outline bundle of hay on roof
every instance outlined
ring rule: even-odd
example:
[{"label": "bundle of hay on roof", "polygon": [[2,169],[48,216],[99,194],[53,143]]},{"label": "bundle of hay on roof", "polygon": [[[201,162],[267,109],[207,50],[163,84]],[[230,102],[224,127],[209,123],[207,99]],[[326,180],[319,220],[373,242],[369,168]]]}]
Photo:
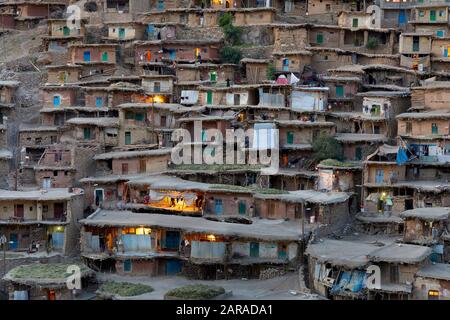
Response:
[{"label": "bundle of hay on roof", "polygon": [[103,283],[97,291],[97,296],[105,298],[112,298],[117,296],[120,297],[129,297],[141,295],[145,293],[151,293],[154,289],[150,286],[142,284],[138,284],[126,282],[106,281],[108,282]]},{"label": "bundle of hay on roof", "polygon": [[223,287],[213,286],[199,284],[197,285],[188,285],[168,291],[164,296],[165,299],[180,299],[199,300],[212,299],[225,294],[225,290]]}]

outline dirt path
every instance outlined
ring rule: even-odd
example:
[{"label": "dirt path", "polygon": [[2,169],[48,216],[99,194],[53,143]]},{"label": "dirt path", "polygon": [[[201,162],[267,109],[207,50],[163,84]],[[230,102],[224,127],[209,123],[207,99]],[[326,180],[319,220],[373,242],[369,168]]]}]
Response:
[{"label": "dirt path", "polygon": [[130,298],[131,299],[158,300],[163,299],[164,294],[171,289],[185,285],[192,284],[202,284],[215,285],[224,287],[226,291],[232,291],[233,295],[228,299],[233,300],[247,300],[270,299],[310,300],[316,300],[320,298],[315,295],[299,292],[298,273],[289,273],[291,274],[267,280],[251,279],[253,280],[238,280],[240,279],[226,280],[207,281],[199,280],[190,280],[180,276],[160,277],[141,277],[121,276],[114,274],[97,274],[97,278],[101,281],[111,280],[147,284],[154,288],[153,292],[139,296]]}]

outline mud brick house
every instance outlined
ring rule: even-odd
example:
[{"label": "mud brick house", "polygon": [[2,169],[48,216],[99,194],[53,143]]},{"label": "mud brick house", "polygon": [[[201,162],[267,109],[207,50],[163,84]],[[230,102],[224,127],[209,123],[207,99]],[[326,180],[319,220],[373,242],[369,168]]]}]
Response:
[{"label": "mud brick house", "polygon": [[381,27],[381,22],[380,17],[376,17],[374,13],[367,13],[363,11],[342,11],[338,13],[338,25],[342,27],[353,28],[353,29],[357,28],[378,29]]},{"label": "mud brick house", "polygon": [[256,105],[261,102],[260,97],[260,91],[263,89],[258,85],[243,85],[221,86],[208,86],[204,85],[198,87],[199,95],[199,103],[203,105],[238,105],[242,106],[249,105]]},{"label": "mud brick house", "polygon": [[212,116],[207,116],[203,115],[201,116],[195,116],[185,117],[177,119],[177,124],[179,124],[179,127],[186,129],[190,133],[191,141],[186,143],[191,143],[193,146],[198,143],[207,144],[215,144],[211,139],[215,136],[210,136],[207,130],[212,129],[219,130],[224,138],[226,135],[226,130],[232,128],[231,121],[235,119],[234,115]]},{"label": "mud brick house", "polygon": [[[367,65],[362,68],[366,72],[368,80],[368,84],[364,85],[368,88],[373,88],[376,90],[389,90],[389,88],[397,88],[402,91],[410,87],[418,84],[418,75],[417,71],[401,67],[383,64],[379,65]],[[399,65],[399,61],[395,64]]]},{"label": "mud brick house", "polygon": [[431,45],[433,33],[401,33],[400,38],[399,51],[401,55],[400,66],[416,70],[420,72],[429,71],[431,66],[430,60],[431,50]]},{"label": "mud brick house", "polygon": [[329,89],[328,99],[330,103],[336,102],[337,103],[350,103],[350,101],[353,101],[353,97],[358,91],[361,85],[361,81],[359,77],[350,77],[322,76],[321,79]]},{"label": "mud brick house", "polygon": [[343,146],[345,160],[349,160],[360,161],[377,149],[378,146],[387,141],[386,135],[380,134],[375,134],[353,133],[338,133],[334,136]]},{"label": "mud brick house", "polygon": [[347,111],[343,112],[333,112],[329,114],[329,118],[334,118],[333,122],[335,122],[337,127],[337,132],[342,132],[346,130],[355,133],[383,134],[389,139],[394,139],[397,135],[397,129],[396,116],[405,111],[410,107],[410,102],[408,98],[410,94],[406,91],[370,91],[357,93],[355,97],[362,98],[362,105],[360,110],[351,112]]},{"label": "mud brick house", "polygon": [[[198,81],[199,84],[204,83],[218,84],[227,83],[227,80],[232,83],[235,80],[238,66],[234,64],[224,64],[202,63],[197,63],[193,64],[177,64],[175,67],[177,82],[179,84],[188,83]],[[264,68],[264,75],[266,71]]]},{"label": "mud brick house", "polygon": [[115,65],[119,57],[117,54],[118,45],[114,44],[108,44],[73,44],[68,46],[69,51],[69,55],[71,63],[76,64],[85,65],[98,64]]},{"label": "mud brick house", "polygon": [[85,91],[85,102],[86,106],[97,108],[114,108],[121,104],[127,103],[144,102],[145,99],[144,90],[141,86],[126,82],[118,82],[107,86],[87,87],[83,87],[83,91]]},{"label": "mud brick house", "polygon": [[67,45],[81,43],[84,37],[85,33],[84,21],[80,21],[80,25],[73,24],[69,24],[68,19],[47,19],[48,30],[48,34],[43,37],[43,44],[47,51],[63,51],[67,50]]},{"label": "mud brick house", "polygon": [[[38,126],[34,127],[26,126],[22,125],[19,129],[18,133],[20,146],[25,149],[20,159],[23,163],[23,168],[29,167],[33,172],[33,167],[40,159],[46,147],[59,142],[61,131],[55,126]],[[34,172],[33,174],[33,180],[34,178]]]},{"label": "mud brick house", "polygon": [[403,241],[409,243],[431,246],[442,243],[441,237],[444,232],[446,232],[450,214],[450,209],[445,207],[433,207],[431,208],[418,208],[411,210],[404,211],[400,215],[405,221],[405,225]]},{"label": "mud brick house", "polygon": [[157,102],[170,102],[173,100],[175,76],[171,75],[142,75],[142,86],[146,94],[153,98]]},{"label": "mud brick house", "polygon": [[102,0],[101,2],[103,10],[103,19],[106,21],[117,21],[115,22],[124,21],[129,21],[133,19],[136,15],[141,13],[150,11],[150,1],[143,2],[138,0]]},{"label": "mud brick house", "polygon": [[[3,80],[1,81],[0,82],[0,107],[3,108],[9,108],[13,107],[16,101],[15,96],[17,88],[22,84],[18,81],[10,80]],[[1,118],[3,118],[3,116],[0,117]]]},{"label": "mud brick house", "polygon": [[54,146],[50,147],[47,147],[35,167],[34,166],[36,180],[36,184],[40,186],[44,189],[57,188],[65,188],[72,187],[74,182],[76,170],[74,160],[74,149],[69,148],[65,148],[61,146]]},{"label": "mud brick house", "polygon": [[176,39],[177,32],[183,27],[183,24],[175,23],[165,22],[163,23],[142,23],[145,27],[144,35],[142,40],[167,40]]},{"label": "mud brick house", "polygon": [[119,112],[120,131],[119,136],[119,146],[133,145],[147,143],[158,143],[162,146],[169,146],[171,143],[171,134],[176,125],[177,116],[174,112],[178,109],[188,111],[180,105],[175,104],[155,103],[126,103],[118,106]]},{"label": "mud brick house", "polygon": [[1,173],[0,184],[1,188],[8,188],[8,184],[7,177],[10,172],[11,164],[11,160],[13,156],[12,152],[10,150],[1,148],[0,151],[0,175]]},{"label": "mud brick house", "polygon": [[301,112],[318,112],[327,111],[328,107],[328,102],[329,88],[327,87],[296,86],[292,89],[291,96],[291,105],[292,111]]},{"label": "mud brick house", "polygon": [[241,65],[243,66],[244,72],[243,78],[250,84],[254,84],[263,82],[263,81],[267,80],[267,70],[269,63],[269,59],[262,59],[243,58],[241,61]]},{"label": "mud brick house", "polygon": [[423,300],[450,300],[448,290],[450,283],[449,272],[450,274],[450,264],[446,263],[436,263],[427,265],[421,268],[416,274],[413,287],[413,295],[414,299]]},{"label": "mud brick house", "polygon": [[305,48],[313,53],[311,60],[311,65],[317,73],[321,74],[325,74],[327,70],[338,67],[348,65],[352,63],[352,53],[338,48],[312,47]]},{"label": "mud brick house", "polygon": [[349,202],[350,194],[343,192],[324,192],[313,190],[299,190],[283,193],[256,193],[254,196],[255,201],[256,215],[261,218],[268,219],[286,219],[296,221],[303,220],[304,224],[307,228],[312,229],[321,225],[328,225],[332,228],[341,225],[347,221],[349,217]]},{"label": "mud brick house", "polygon": [[[364,299],[366,295],[364,291],[364,280],[366,272],[365,268],[369,263],[367,256],[371,251],[375,250],[377,246],[367,241],[360,241],[360,239],[349,239],[337,240],[325,238],[308,245],[306,252],[308,259],[308,282],[312,291],[318,293],[327,298],[332,298],[337,300],[358,299]],[[343,277],[354,280],[346,285],[343,283],[339,285]],[[380,243],[382,239],[376,239]],[[389,241],[385,238],[384,243]]]},{"label": "mud brick house", "polygon": [[450,98],[450,85],[444,81],[430,81],[432,82],[427,82],[420,86],[413,87],[411,90],[411,105],[412,109],[417,110],[428,110],[447,109],[447,103]]},{"label": "mud brick house", "polygon": [[164,172],[167,168],[168,163],[170,159],[171,149],[169,148],[162,148],[160,149],[156,149],[128,151],[117,151],[95,155],[93,159],[97,161],[97,166],[101,166],[101,163],[104,163],[104,167],[108,168],[113,175],[123,175],[143,173],[157,173]]},{"label": "mud brick house", "polygon": [[398,32],[394,29],[375,29],[370,27],[360,26],[362,27],[323,25],[311,25],[309,28],[309,40],[310,46],[315,47],[338,48],[352,52],[375,54],[392,54],[397,52],[398,42]]},{"label": "mud brick house", "polygon": [[43,95],[44,108],[55,108],[53,109],[79,105],[80,95],[79,93],[81,88],[77,85],[49,85],[41,87]]},{"label": "mud brick house", "polygon": [[144,40],[145,30],[146,32],[146,25],[139,23],[130,21],[128,22],[117,21],[106,22],[108,28],[108,32],[107,36],[104,40],[113,41],[120,41],[118,42],[127,41],[140,40]]},{"label": "mud brick house", "polygon": [[[371,300],[382,299],[386,300],[393,299],[413,299],[412,290],[414,280],[414,274],[420,269],[429,265],[428,258],[432,249],[422,246],[394,243],[395,238],[384,236],[366,236],[347,237],[342,240],[322,239],[309,245],[306,251],[308,257],[309,281],[313,291],[319,293],[323,296],[337,300],[351,300],[358,299]],[[381,285],[377,288],[368,288],[366,282],[366,268],[373,263],[381,268]]]},{"label": "mud brick house", "polygon": [[254,215],[253,196],[253,190],[249,188],[236,186],[230,188],[229,185],[219,184],[209,184],[184,180],[176,177],[170,176],[155,175],[142,178],[132,179],[126,184],[130,187],[128,197],[132,210],[137,210],[153,212],[159,211],[163,213],[173,212],[185,215],[204,215],[219,218],[223,217],[250,218]]},{"label": "mud brick house", "polygon": [[274,52],[287,52],[304,49],[305,47],[309,46],[308,35],[308,24],[272,24],[273,29],[274,41]]},{"label": "mud brick house", "polygon": [[102,174],[99,173],[95,176],[84,177],[79,181],[85,191],[85,203],[88,208],[93,210],[98,208],[111,209],[117,209],[122,207],[125,202],[124,196],[126,195],[126,183],[132,178],[140,177],[140,175],[122,175]]},{"label": "mud brick house", "polygon": [[353,5],[350,1],[344,1],[322,0],[323,1],[317,0],[312,0],[307,2],[307,14],[313,16],[318,16],[338,12],[345,10],[350,10]]},{"label": "mud brick house", "polygon": [[312,151],[312,144],[315,139],[321,135],[333,135],[335,131],[335,125],[333,122],[319,121],[286,120],[276,120],[275,124],[279,131],[279,145],[281,149],[281,165],[291,167],[298,159]]},{"label": "mud brick house", "polygon": [[413,19],[414,5],[415,7],[417,1],[413,0],[400,1],[394,0],[379,0],[378,4],[381,9],[381,27],[388,28],[398,28],[402,30],[406,30],[410,25],[407,23]]},{"label": "mud brick house", "polygon": [[450,55],[449,51],[450,43],[450,38],[444,37],[438,38],[434,37],[432,41],[431,63],[432,71],[438,74],[444,74],[450,72]]},{"label": "mud brick house", "polygon": [[[42,262],[37,263],[23,264],[12,269],[5,275],[3,279],[6,283],[6,287],[9,300],[15,300],[20,296],[21,300],[75,300],[81,290],[69,290],[67,287],[68,278],[64,271],[75,263]],[[81,272],[80,277],[82,287],[85,288],[94,283],[95,273],[84,265],[80,264],[74,264],[80,267]],[[52,275],[55,279],[42,279],[41,274],[49,271],[47,270],[54,270]]]},{"label": "mud brick house", "polygon": [[71,128],[69,132],[61,137],[61,142],[77,141],[83,144],[98,145],[104,146],[105,148],[110,147],[117,146],[118,142],[118,130],[119,122],[118,118],[102,117],[96,118],[76,117],[68,120],[67,123]]},{"label": "mud brick house", "polygon": [[6,28],[25,30],[35,27],[40,21],[50,17],[54,13],[65,8],[67,3],[63,1],[58,2],[56,1],[42,1],[38,2],[32,1],[5,1],[0,4],[0,8],[2,17],[0,20],[1,25]]},{"label": "mud brick house", "polygon": [[380,267],[381,271],[381,284],[379,288],[368,288],[368,299],[373,300],[377,299],[388,300],[392,299],[405,300],[412,299],[412,285],[414,281],[414,274],[423,267],[429,264],[429,258],[432,250],[427,247],[408,244],[402,244],[392,243],[392,244],[384,246],[369,253],[368,259]]},{"label": "mud brick house", "polygon": [[7,250],[12,251],[28,251],[33,241],[41,244],[40,250],[45,251],[46,247],[63,255],[76,255],[79,249],[77,238],[79,236],[78,219],[83,218],[83,208],[84,202],[82,189],[52,189],[48,190],[26,191],[16,191],[0,190],[0,205],[2,209],[0,216],[0,231],[5,234],[9,242]]},{"label": "mud brick house", "polygon": [[447,144],[446,139],[449,134],[449,113],[445,110],[435,110],[433,111],[429,111],[414,113],[404,113],[397,116],[398,124],[398,135],[408,142],[417,160],[421,161],[448,162],[448,157]]},{"label": "mud brick house", "polygon": [[416,3],[414,7],[413,15],[413,19],[409,23],[414,27],[416,32],[432,31],[438,37],[442,37],[448,34],[448,5],[443,1],[426,1],[426,3]]},{"label": "mud brick house", "polygon": [[190,62],[190,63],[198,61],[199,62],[207,61],[212,62],[219,60],[219,49],[222,41],[217,40],[206,40],[202,41],[196,40],[158,40],[154,41],[134,41],[135,55],[135,64],[140,65],[141,63],[156,62]]},{"label": "mud brick house", "polygon": [[291,72],[298,75],[302,74],[304,70],[304,67],[311,64],[311,58],[313,54],[309,51],[305,50],[299,50],[297,51],[284,51],[282,52],[278,51],[274,51],[272,54],[274,58],[275,69],[277,73],[281,73],[281,74],[285,73],[290,74]]},{"label": "mud brick house", "polygon": [[258,278],[261,271],[269,267],[284,269],[297,260],[301,235],[297,229],[287,228],[280,232],[285,223],[266,224],[262,221],[254,221],[250,224],[227,223],[208,220],[201,218],[154,214],[139,214],[126,211],[118,211],[98,210],[83,221],[82,240],[82,256],[88,265],[103,266],[102,270],[111,270],[124,275],[144,275],[149,276],[182,274],[195,279],[226,279],[240,277]]},{"label": "mud brick house", "polygon": [[357,163],[345,163],[328,159],[320,162],[317,166],[318,170],[317,189],[318,190],[329,192],[331,191],[340,192],[349,192],[360,193],[357,186],[360,183],[362,176],[361,172],[363,168],[361,164]]},{"label": "mud brick house", "polygon": [[[376,152],[368,156],[364,163],[363,181],[364,189],[363,197],[364,201],[364,213],[383,212],[401,212],[405,210],[405,203],[411,201],[407,195],[396,191],[393,187],[398,181],[404,181],[406,176],[406,167],[397,165],[396,158],[398,150],[398,146],[390,146],[385,144],[378,148]],[[387,206],[383,205],[390,199],[393,205]],[[386,197],[385,202],[382,196]]]},{"label": "mud brick house", "polygon": [[80,79],[82,66],[78,65],[68,64],[66,65],[55,65],[47,66],[47,84],[56,85],[67,84],[71,84],[78,83]]},{"label": "mud brick house", "polygon": [[[272,188],[289,191],[306,190],[313,189],[316,183],[319,174],[315,171],[305,170],[300,170],[293,168],[280,168],[277,173],[271,174],[267,174],[266,177],[267,185]],[[264,174],[261,173],[261,176],[264,177]]]}]

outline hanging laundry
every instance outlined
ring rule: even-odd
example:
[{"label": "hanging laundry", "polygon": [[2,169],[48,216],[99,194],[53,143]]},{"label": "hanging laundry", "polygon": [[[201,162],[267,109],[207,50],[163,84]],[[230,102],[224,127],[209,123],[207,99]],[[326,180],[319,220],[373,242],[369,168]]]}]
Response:
[{"label": "hanging laundry", "polygon": [[399,148],[397,155],[396,161],[399,166],[400,164],[400,166],[406,163],[409,159],[406,153],[406,149],[403,148]]}]

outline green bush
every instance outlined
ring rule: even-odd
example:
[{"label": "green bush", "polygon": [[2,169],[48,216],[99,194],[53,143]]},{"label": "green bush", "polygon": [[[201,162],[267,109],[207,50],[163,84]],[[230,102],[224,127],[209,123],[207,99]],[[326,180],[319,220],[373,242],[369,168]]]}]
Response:
[{"label": "green bush", "polygon": [[241,52],[238,48],[231,46],[228,45],[221,48],[220,53],[221,60],[225,63],[228,63],[239,64],[240,61],[242,57],[242,53]]},{"label": "green bush", "polygon": [[227,26],[232,25],[233,15],[229,12],[227,12],[220,16],[218,22],[219,22],[219,26],[223,28]]},{"label": "green bush", "polygon": [[168,291],[165,295],[166,296],[174,297],[184,299],[211,299],[225,293],[225,289],[222,287],[203,285],[200,284],[196,285],[188,285]]},{"label": "green bush", "polygon": [[228,25],[228,26],[223,27],[224,34],[225,36],[225,40],[229,43],[233,45],[239,45],[241,41],[241,38],[242,30],[240,27],[236,27],[232,25]]},{"label": "green bush", "polygon": [[373,49],[377,48],[379,44],[377,39],[375,38],[368,38],[366,45],[366,48],[369,49]]},{"label": "green bush", "polygon": [[341,161],[343,160],[343,150],[341,144],[337,140],[330,136],[325,135],[321,135],[315,139],[312,144],[313,150],[313,156],[314,160],[318,162],[327,159],[335,159]]},{"label": "green bush", "polygon": [[275,74],[276,70],[275,65],[273,63],[269,63],[267,67],[266,74],[268,80],[275,80],[276,78]]}]

